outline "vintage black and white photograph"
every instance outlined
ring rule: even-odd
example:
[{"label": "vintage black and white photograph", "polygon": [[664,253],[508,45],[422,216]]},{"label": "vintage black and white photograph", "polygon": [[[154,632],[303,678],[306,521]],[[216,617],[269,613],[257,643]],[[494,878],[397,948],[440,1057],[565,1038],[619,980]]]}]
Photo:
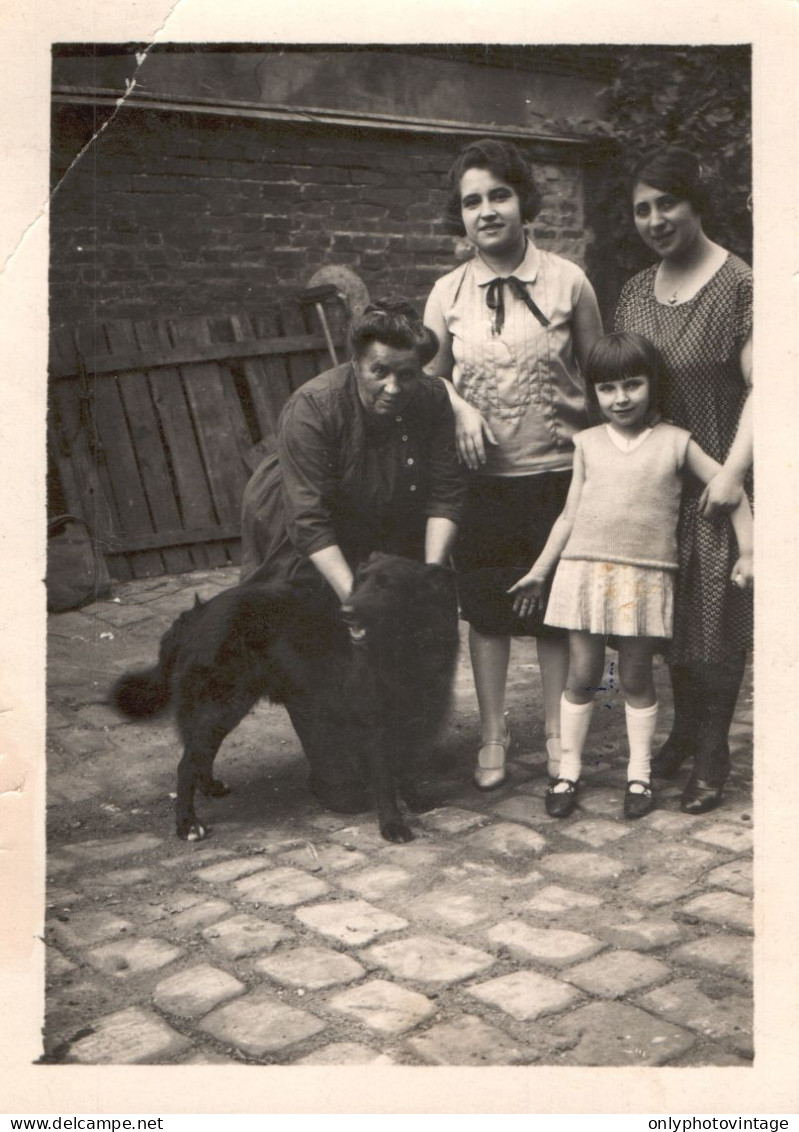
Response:
[{"label": "vintage black and white photograph", "polygon": [[[763,944],[765,883],[755,720],[755,605],[765,556],[756,554],[754,336],[763,184],[756,169],[757,55],[750,39],[650,40],[477,42],[453,28],[430,42],[304,39],[53,39],[50,53],[45,356],[41,403],[44,676],[42,855],[40,1073],[90,1067],[324,1068],[361,1067],[373,1082],[396,1069],[651,1070],[735,1071],[744,1092],[765,1047],[755,959]],[[570,1111],[570,1102],[551,1094],[540,1111]]]},{"label": "vintage black and white photograph", "polygon": [[53,56],[48,527],[48,910],[45,1057],[52,1062],[471,1065],[741,1065],[752,1062],[752,340],[750,54],[748,46],[658,47],[167,45],[54,45]]}]

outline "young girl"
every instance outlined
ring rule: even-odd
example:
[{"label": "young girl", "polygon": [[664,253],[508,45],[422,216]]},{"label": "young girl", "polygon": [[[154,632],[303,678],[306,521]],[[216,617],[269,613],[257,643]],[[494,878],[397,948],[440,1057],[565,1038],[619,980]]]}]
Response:
[{"label": "young girl", "polygon": [[[721,467],[694,442],[688,432],[659,420],[656,406],[660,356],[650,341],[635,333],[614,333],[599,339],[589,356],[586,375],[589,395],[607,422],[576,435],[573,475],[566,505],[533,568],[507,592],[514,594],[514,609],[520,616],[529,616],[541,599],[551,572],[557,566],[544,621],[570,630],[569,676],[561,703],[561,760],[557,779],[546,792],[546,810],[551,816],[566,817],[575,808],[583,749],[589,728],[594,696],[604,671],[606,635],[618,637],[620,684],[626,700],[626,721],[630,752],[624,810],[626,818],[642,817],[655,806],[650,781],[650,752],[656,725],[657,704],[651,662],[657,644],[672,633],[674,580],[677,568],[677,530],[683,468],[706,484]],[[752,585],[752,515],[745,497],[730,515],[740,554],[732,572],[731,584],[744,588]]]}]

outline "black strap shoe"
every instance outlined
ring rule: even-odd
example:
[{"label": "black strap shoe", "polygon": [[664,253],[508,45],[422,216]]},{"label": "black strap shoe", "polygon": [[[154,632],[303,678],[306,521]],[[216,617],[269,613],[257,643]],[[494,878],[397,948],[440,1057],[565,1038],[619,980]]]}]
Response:
[{"label": "black strap shoe", "polygon": [[[642,780],[630,780],[627,785],[624,800],[624,816],[629,819],[636,819],[644,816],[652,811],[655,806],[655,797],[650,783]],[[631,788],[634,784],[645,788],[640,791],[632,791]]]},{"label": "black strap shoe", "polygon": [[713,784],[691,775],[683,791],[681,798],[681,812],[697,815],[714,810],[721,802],[723,791],[723,784]]},{"label": "black strap shoe", "polygon": [[[562,778],[558,778],[547,790],[545,796],[545,806],[548,816],[563,818],[569,816],[573,811],[576,805],[579,782]],[[569,789],[556,791],[555,787],[562,783],[567,783]]]}]

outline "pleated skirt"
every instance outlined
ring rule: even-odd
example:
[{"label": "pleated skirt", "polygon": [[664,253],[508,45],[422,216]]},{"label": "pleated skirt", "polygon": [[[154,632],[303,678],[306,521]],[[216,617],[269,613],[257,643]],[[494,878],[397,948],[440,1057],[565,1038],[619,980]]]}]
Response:
[{"label": "pleated skirt", "polygon": [[601,635],[664,638],[672,637],[675,582],[675,573],[666,570],[619,563],[567,559],[560,561],[553,581],[544,621],[549,625]]}]

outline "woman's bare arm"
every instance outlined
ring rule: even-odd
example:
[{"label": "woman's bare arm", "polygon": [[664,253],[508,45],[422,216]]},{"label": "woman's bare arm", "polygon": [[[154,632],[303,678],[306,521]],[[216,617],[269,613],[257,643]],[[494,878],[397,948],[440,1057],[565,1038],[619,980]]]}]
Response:
[{"label": "woman's bare arm", "polygon": [[486,463],[486,443],[496,445],[496,439],[483,415],[458,394],[451,380],[453,369],[452,340],[443,315],[435,298],[431,295],[427,303],[424,316],[424,324],[436,333],[439,341],[439,351],[425,368],[426,373],[443,379],[449,396],[455,418],[456,440],[459,460],[472,470],[476,470]]},{"label": "woman's bare arm", "polygon": [[331,545],[308,555],[309,559],[325,580],[332,588],[341,603],[345,602],[350,596],[353,584],[353,574],[338,545]]},{"label": "woman's bare arm", "polygon": [[711,519],[721,512],[734,511],[744,494],[744,480],[753,462],[753,401],[751,393],[753,377],[752,372],[752,337],[750,333],[741,350],[740,363],[741,372],[749,391],[741,415],[735,437],[724,464],[706,487],[699,500],[699,512],[703,518]]}]

